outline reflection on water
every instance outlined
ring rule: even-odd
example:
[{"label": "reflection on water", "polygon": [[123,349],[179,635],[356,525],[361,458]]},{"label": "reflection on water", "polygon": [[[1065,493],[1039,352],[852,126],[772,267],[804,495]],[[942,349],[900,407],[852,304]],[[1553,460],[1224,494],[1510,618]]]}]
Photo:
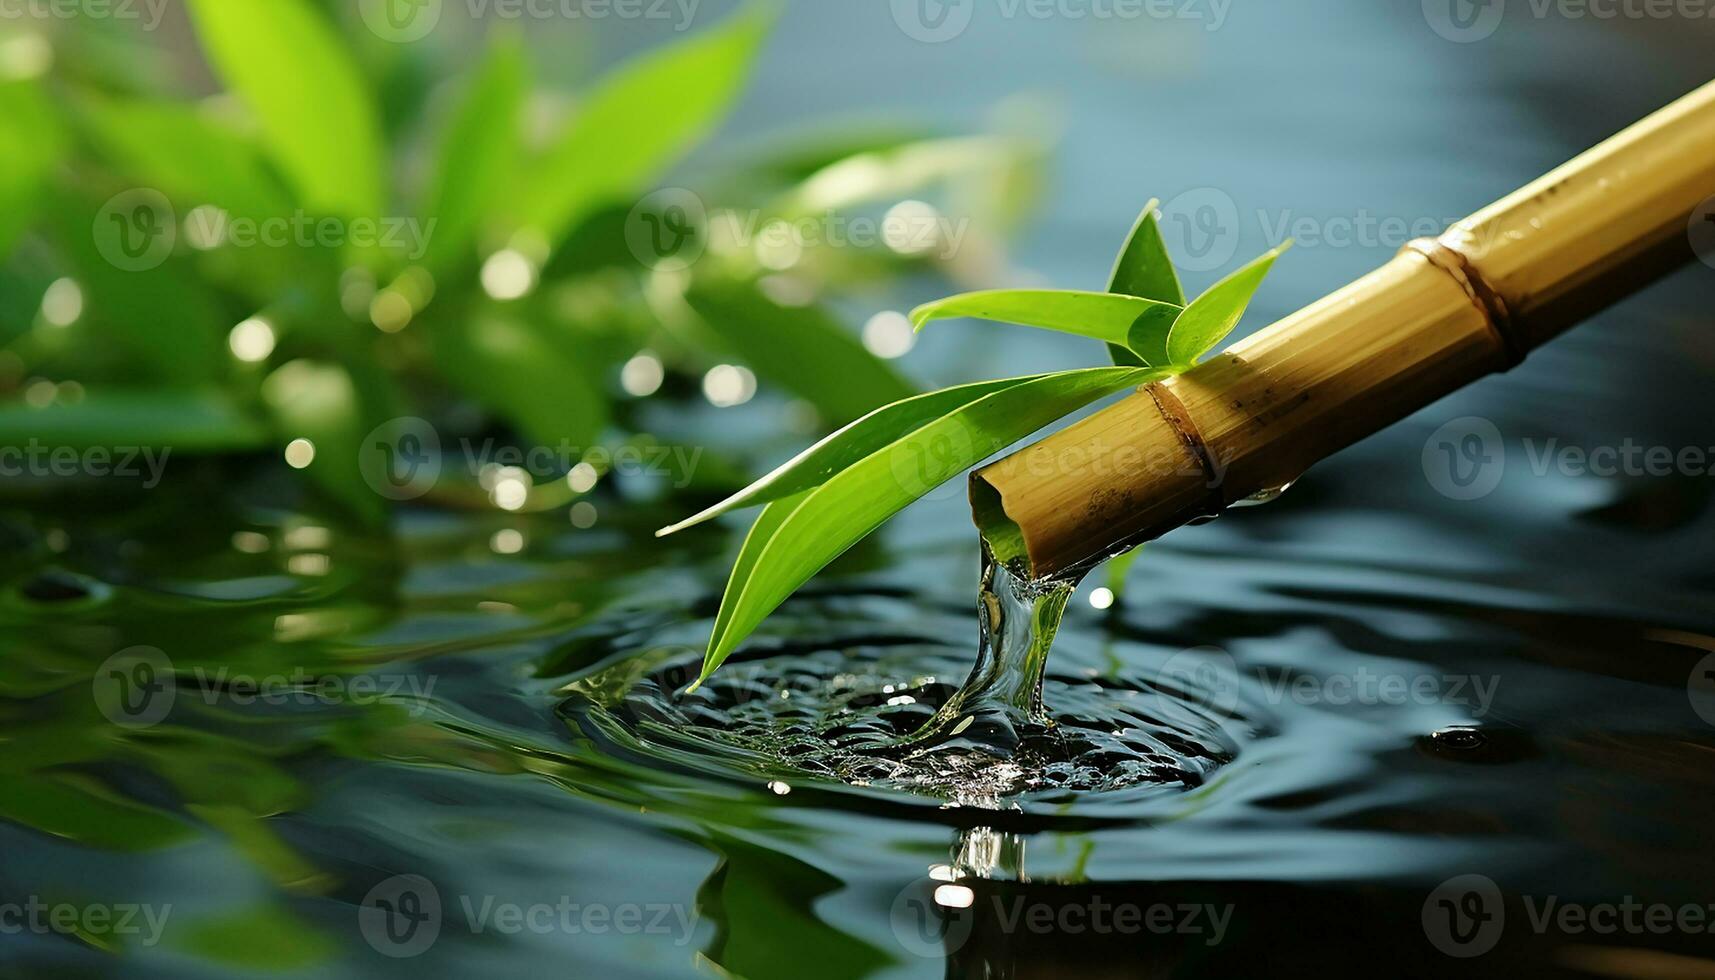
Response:
[{"label": "reflection on water", "polygon": [[[1693,976],[1715,957],[1707,931],[1576,928],[1541,908],[1702,908],[1713,902],[1715,797],[1710,483],[1705,475],[1618,481],[1533,471],[1519,452],[1491,496],[1466,502],[1439,495],[1421,467],[1426,436],[1460,414],[1491,418],[1515,448],[1525,435],[1576,445],[1708,445],[1710,382],[1707,270],[1695,270],[1492,382],[1319,467],[1276,504],[1173,535],[1135,567],[1124,601],[1100,611],[1073,597],[1041,693],[1060,724],[1110,719],[1107,774],[1148,752],[1178,769],[1097,793],[1035,787],[990,810],[832,772],[811,774],[823,713],[844,706],[858,744],[923,726],[971,668],[976,541],[956,499],[913,513],[775,616],[697,699],[676,699],[707,638],[734,538],[718,527],[659,542],[649,534],[685,507],[609,501],[589,529],[550,517],[404,513],[393,537],[360,535],[244,471],[175,466],[156,492],[5,486],[0,542],[0,926],[30,906],[72,910],[69,920],[0,937],[0,974],[214,977],[252,971],[324,976],[1066,976],[1443,973]],[[1066,54],[1094,33],[1110,55],[1121,34],[1043,23],[974,59],[948,44],[947,70],[1020,73],[1034,50],[1097,92],[1068,111],[1068,199],[1032,247],[1069,266],[1102,261],[1084,235],[1120,196],[1174,189],[1104,184],[1090,170],[1184,183],[1252,174],[1251,194],[1302,186],[1354,208],[1378,186],[1404,186],[1396,211],[1464,212],[1681,89],[1673,72],[1708,72],[1701,48],[1668,65],[1645,24],[1590,31],[1556,20],[1467,49],[1423,41],[1416,13],[1346,6],[1334,16],[1262,13],[1194,46],[1237,74],[1178,78],[1133,132],[1138,88]],[[1301,249],[1273,303],[1310,298],[1386,256]],[[1321,118],[1368,106],[1375,129],[1339,143],[1284,123],[1281,91],[1328,93]],[[1562,91],[1595,66],[1627,77],[1593,113]],[[948,373],[1007,357],[993,344],[943,352]],[[710,735],[719,722],[778,738],[764,747]],[[1445,148],[1481,118],[1490,153]],[[140,926],[122,931],[89,911],[130,909]],[[1065,356],[1025,342],[1022,360]],[[922,79],[876,80],[920,94]]]}]

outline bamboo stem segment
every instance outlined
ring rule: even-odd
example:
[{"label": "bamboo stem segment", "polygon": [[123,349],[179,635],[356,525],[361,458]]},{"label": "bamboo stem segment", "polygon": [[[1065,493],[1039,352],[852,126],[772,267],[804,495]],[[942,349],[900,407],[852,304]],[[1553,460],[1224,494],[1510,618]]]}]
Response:
[{"label": "bamboo stem segment", "polygon": [[1488,374],[1509,369],[1563,331],[1694,257],[1688,224],[1715,191],[1715,83],[1710,83],[1452,228],[1438,239],[1414,241],[1388,264],[1175,378],[1148,386],[1129,398],[973,474],[972,505],[986,534],[1004,517],[1035,575],[1051,575],[1088,564],[1295,480],[1314,463]]}]

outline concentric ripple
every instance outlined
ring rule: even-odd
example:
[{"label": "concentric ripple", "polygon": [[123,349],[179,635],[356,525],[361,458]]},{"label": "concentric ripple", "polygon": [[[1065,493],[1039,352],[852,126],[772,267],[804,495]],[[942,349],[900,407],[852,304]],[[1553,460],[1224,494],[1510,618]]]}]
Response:
[{"label": "concentric ripple", "polygon": [[982,601],[983,645],[975,666],[954,648],[879,638],[841,640],[837,648],[759,652],[729,663],[696,691],[684,693],[701,660],[692,650],[660,650],[587,675],[568,686],[565,711],[586,733],[631,756],[770,782],[780,790],[808,781],[902,791],[939,800],[945,805],[984,808],[1063,803],[1081,794],[1147,790],[1173,793],[1198,786],[1238,752],[1226,726],[1236,709],[1180,671],[1113,671],[1072,676],[1042,666],[1069,589],[1029,589],[990,566]]}]

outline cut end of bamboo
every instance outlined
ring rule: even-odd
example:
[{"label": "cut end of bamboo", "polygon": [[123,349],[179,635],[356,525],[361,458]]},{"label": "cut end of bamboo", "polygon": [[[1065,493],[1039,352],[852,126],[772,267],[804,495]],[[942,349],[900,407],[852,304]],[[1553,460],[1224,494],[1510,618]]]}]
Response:
[{"label": "cut end of bamboo", "polygon": [[1413,242],[1382,268],[1173,379],[1151,384],[1130,397],[972,475],[973,516],[999,558],[1009,552],[1035,576],[1063,575],[1296,480],[1313,464],[1479,378],[1518,365],[1532,349],[1693,257],[1687,230],[1689,219],[1715,191],[1715,86],[1713,82],[1449,230],[1438,239]]}]

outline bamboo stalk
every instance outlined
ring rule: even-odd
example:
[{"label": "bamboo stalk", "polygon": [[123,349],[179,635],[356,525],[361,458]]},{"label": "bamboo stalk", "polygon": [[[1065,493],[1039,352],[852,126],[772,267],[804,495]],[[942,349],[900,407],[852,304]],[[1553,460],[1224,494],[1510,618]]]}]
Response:
[{"label": "bamboo stalk", "polygon": [[1012,540],[1035,575],[1052,575],[1083,566],[1299,478],[1309,466],[1477,379],[1516,366],[1531,350],[1693,257],[1688,225],[1702,203],[1715,194],[1715,83],[1710,83],[1452,228],[1438,239],[1414,241],[1384,267],[1252,336],[1184,374],[1156,385],[973,474],[971,492],[978,523],[995,540]]}]

